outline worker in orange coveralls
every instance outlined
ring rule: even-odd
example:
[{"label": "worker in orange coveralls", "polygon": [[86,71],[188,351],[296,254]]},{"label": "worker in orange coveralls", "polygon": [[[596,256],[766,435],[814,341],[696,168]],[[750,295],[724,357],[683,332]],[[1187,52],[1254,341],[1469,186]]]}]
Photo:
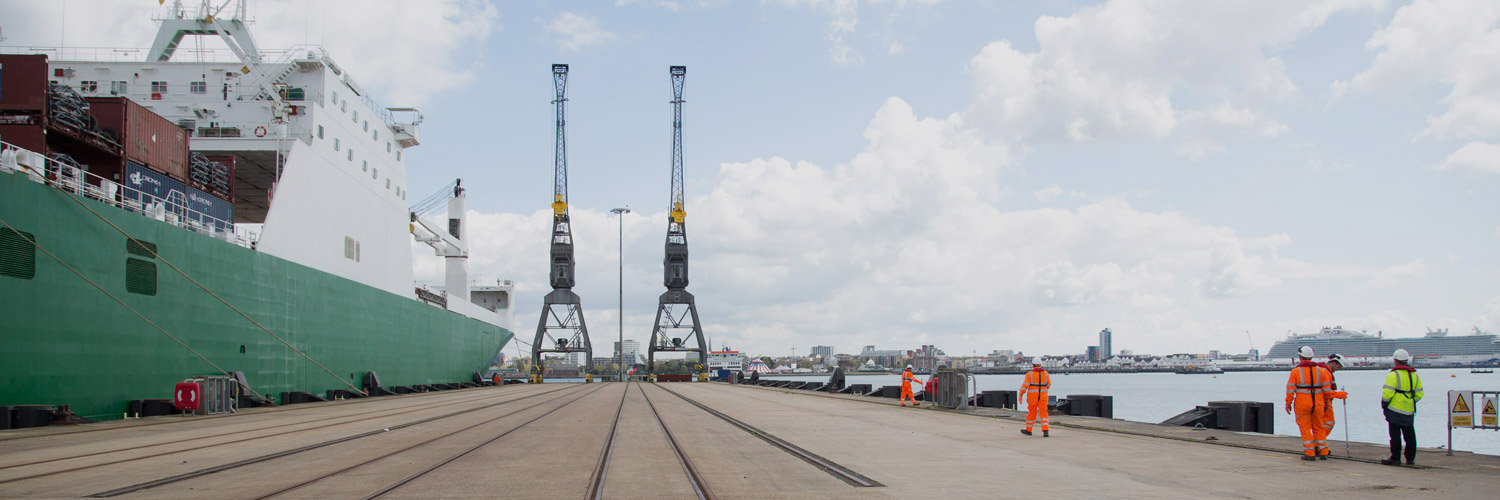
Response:
[{"label": "worker in orange coveralls", "polygon": [[1299,427],[1304,448],[1302,460],[1313,461],[1320,455],[1327,453],[1326,433],[1321,439],[1315,429],[1323,427],[1325,422],[1326,398],[1325,394],[1332,379],[1332,375],[1327,369],[1312,361],[1313,351],[1310,346],[1302,346],[1299,350],[1300,363],[1291,370],[1286,387],[1285,409],[1290,414],[1295,409],[1296,421]]},{"label": "worker in orange coveralls", "polygon": [[917,379],[912,373],[912,366],[908,364],[902,374],[902,379],[901,406],[906,406],[906,402],[910,400],[913,406],[919,406],[913,395],[912,388],[912,383],[919,383]]},{"label": "worker in orange coveralls", "polygon": [[1047,406],[1048,402],[1048,391],[1050,387],[1050,374],[1041,367],[1039,358],[1033,358],[1033,368],[1024,376],[1021,393],[1025,395],[1028,406],[1027,420],[1025,429],[1020,432],[1025,435],[1033,435],[1033,425],[1039,422],[1043,433],[1043,437],[1050,437],[1050,426]]},{"label": "worker in orange coveralls", "polygon": [[1343,357],[1337,354],[1330,354],[1326,362],[1318,364],[1328,370],[1329,377],[1327,389],[1324,393],[1325,410],[1322,426],[1315,427],[1315,439],[1325,444],[1319,451],[1318,458],[1326,461],[1330,451],[1326,445],[1327,438],[1332,432],[1336,424],[1335,420],[1334,399],[1347,399],[1347,392],[1338,389],[1333,373],[1337,371],[1343,367]]}]

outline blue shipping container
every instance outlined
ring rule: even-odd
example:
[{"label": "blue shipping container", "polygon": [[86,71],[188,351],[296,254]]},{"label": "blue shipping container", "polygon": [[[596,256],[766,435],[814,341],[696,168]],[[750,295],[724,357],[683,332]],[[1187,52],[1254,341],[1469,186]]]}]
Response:
[{"label": "blue shipping container", "polygon": [[184,216],[188,205],[187,188],[184,183],[131,161],[127,161],[123,181],[125,189],[121,198],[138,202],[144,209],[146,205],[164,202],[168,205],[165,212]]},{"label": "blue shipping container", "polygon": [[189,219],[195,218],[202,224],[206,226],[212,226],[219,231],[223,231],[230,226],[233,220],[233,206],[230,202],[194,188],[188,187],[188,197]]}]

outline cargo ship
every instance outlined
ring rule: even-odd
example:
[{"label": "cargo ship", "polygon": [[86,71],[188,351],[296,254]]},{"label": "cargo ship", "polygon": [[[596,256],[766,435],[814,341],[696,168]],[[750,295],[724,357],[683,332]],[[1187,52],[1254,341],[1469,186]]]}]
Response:
[{"label": "cargo ship", "polygon": [[[170,3],[150,49],[77,49],[38,47],[0,47],[0,392],[0,408],[42,404],[86,420],[120,418],[173,394],[175,384],[194,377],[233,377],[236,404],[267,404],[475,384],[512,338],[511,282],[472,283],[469,278],[464,189],[459,181],[409,205],[404,151],[420,144],[421,113],[414,108],[383,108],[319,46],[267,52],[258,48],[247,26],[244,2],[214,6],[205,1],[194,10]],[[444,281],[426,286],[414,282],[413,241],[427,245],[447,262]],[[222,40],[229,50],[189,50],[183,40],[198,35]]]},{"label": "cargo ship", "polygon": [[1389,365],[1392,353],[1398,349],[1406,349],[1413,357],[1413,366],[1494,366],[1500,363],[1500,336],[1484,333],[1476,327],[1471,335],[1450,335],[1447,329],[1430,330],[1422,337],[1399,338],[1385,337],[1380,333],[1374,335],[1334,326],[1321,328],[1317,333],[1290,336],[1274,345],[1266,357],[1270,359],[1293,359],[1301,346],[1311,346],[1319,357],[1335,353],[1347,358],[1355,366]]}]

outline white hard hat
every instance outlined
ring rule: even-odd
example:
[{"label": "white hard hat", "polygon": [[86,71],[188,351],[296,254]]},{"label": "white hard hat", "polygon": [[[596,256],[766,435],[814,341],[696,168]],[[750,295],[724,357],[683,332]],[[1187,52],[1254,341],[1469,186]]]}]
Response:
[{"label": "white hard hat", "polygon": [[1327,362],[1337,362],[1342,366],[1344,363],[1342,355],[1336,354],[1330,354],[1327,359]]},{"label": "white hard hat", "polygon": [[906,369],[911,369],[912,367],[912,365],[908,364],[907,366],[906,364]]},{"label": "white hard hat", "polygon": [[1409,352],[1404,349],[1397,349],[1393,354],[1393,358],[1398,361],[1406,362],[1411,359]]},{"label": "white hard hat", "polygon": [[1311,359],[1310,358],[1314,357],[1314,352],[1311,346],[1302,346],[1298,351],[1299,357]]}]

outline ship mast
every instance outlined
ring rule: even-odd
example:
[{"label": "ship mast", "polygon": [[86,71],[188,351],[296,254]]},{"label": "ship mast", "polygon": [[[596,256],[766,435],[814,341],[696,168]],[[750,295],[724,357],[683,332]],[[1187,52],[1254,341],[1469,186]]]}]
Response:
[{"label": "ship mast", "polygon": [[669,71],[673,96],[673,109],[670,195],[665,246],[664,269],[664,281],[667,291],[660,296],[656,320],[648,350],[648,366],[654,373],[654,357],[656,352],[696,352],[698,360],[693,372],[705,378],[708,350],[699,321],[693,295],[685,290],[688,285],[688,249],[686,235],[683,175],[682,132],[682,97],[685,81],[686,66],[670,66]]},{"label": "ship mast", "polygon": [[568,64],[553,64],[552,69],[555,93],[556,126],[552,234],[550,256],[550,280],[553,290],[545,296],[541,315],[532,345],[533,381],[540,382],[544,369],[542,355],[549,352],[566,353],[583,353],[586,360],[582,368],[585,373],[593,373],[592,349],[579,298],[572,290],[574,283],[574,252],[567,206],[567,184],[565,118],[566,88]]}]

